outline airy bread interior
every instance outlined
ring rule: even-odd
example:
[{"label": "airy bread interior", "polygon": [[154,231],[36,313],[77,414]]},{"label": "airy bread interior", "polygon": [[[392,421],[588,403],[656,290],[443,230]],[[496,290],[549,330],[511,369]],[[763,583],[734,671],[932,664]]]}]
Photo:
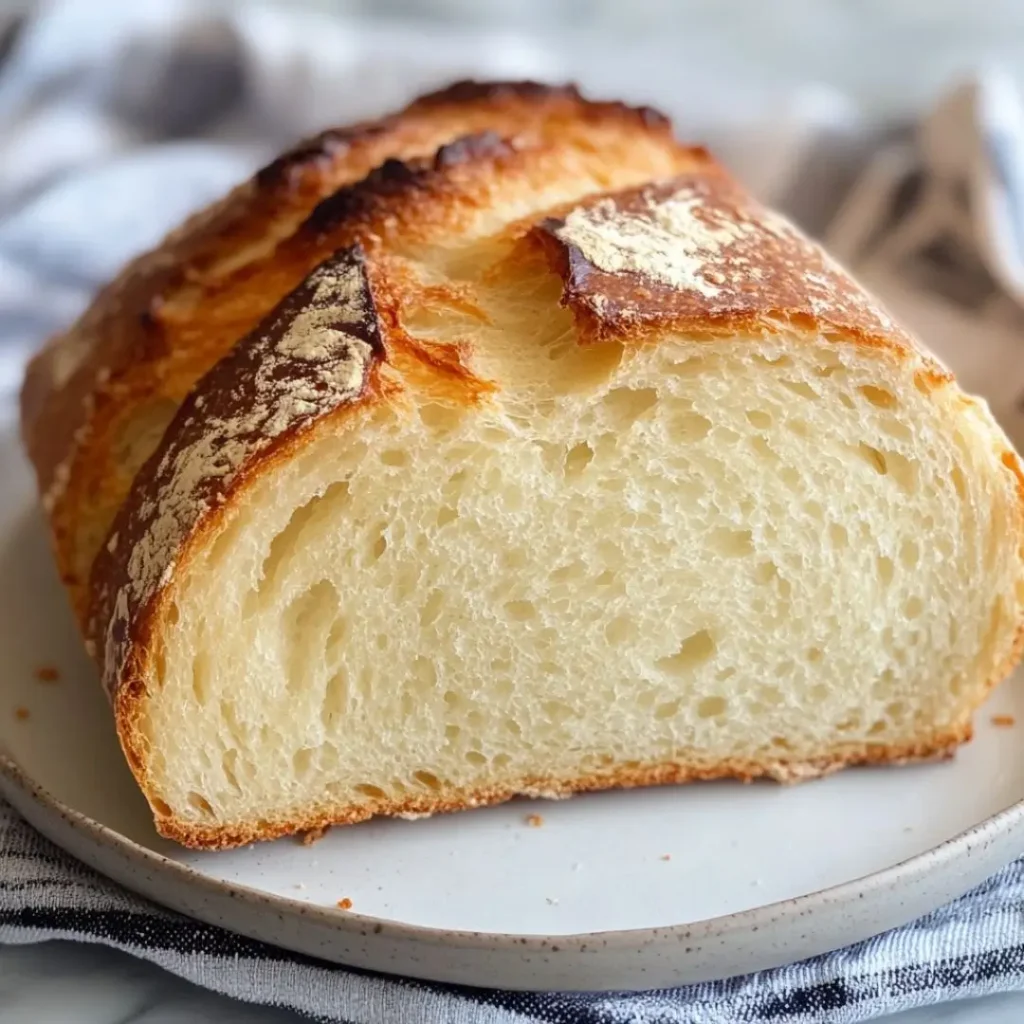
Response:
[{"label": "airy bread interior", "polygon": [[519,792],[556,794],[568,788],[723,774],[798,777],[847,762],[917,755],[964,738],[970,714],[1011,654],[1020,565],[998,556],[1000,535],[1017,530],[1013,477],[1001,470],[988,415],[959,393],[934,392],[907,357],[782,325],[774,338],[665,336],[653,344],[579,344],[570,313],[559,307],[560,281],[541,267],[488,280],[479,250],[446,257],[473,284],[490,324],[426,307],[402,326],[415,337],[438,344],[471,339],[473,372],[503,384],[477,405],[455,400],[432,378],[407,367],[401,396],[320,424],[312,440],[256,477],[178,573],[162,616],[156,675],[135,723],[147,752],[146,786],[157,813],[197,828],[255,822],[273,832],[318,810],[327,821],[485,801]]}]

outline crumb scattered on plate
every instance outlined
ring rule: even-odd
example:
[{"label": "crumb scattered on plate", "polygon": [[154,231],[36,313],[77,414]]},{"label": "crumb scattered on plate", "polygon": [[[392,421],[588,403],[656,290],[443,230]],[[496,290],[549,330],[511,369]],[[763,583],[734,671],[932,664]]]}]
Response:
[{"label": "crumb scattered on plate", "polygon": [[666,854],[661,855],[660,860],[665,861],[670,861],[671,859],[671,854],[666,853]]},{"label": "crumb scattered on plate", "polygon": [[572,864],[572,868],[573,872],[581,870],[582,866],[582,862],[575,862]]},{"label": "crumb scattered on plate", "polygon": [[991,721],[994,726],[1001,727],[1011,727],[1015,724],[1015,720],[1014,716],[1006,714],[998,714],[991,717]]},{"label": "crumb scattered on plate", "polygon": [[353,904],[351,899],[347,897],[337,900],[337,907],[342,910],[349,910],[352,908]]},{"label": "crumb scattered on plate", "polygon": [[305,889],[305,884],[300,882],[301,883],[295,883],[292,887],[298,890],[302,890]]},{"label": "crumb scattered on plate", "polygon": [[14,709],[14,714],[17,719],[22,721],[27,720],[30,716],[30,711],[25,707],[19,706]]},{"label": "crumb scattered on plate", "polygon": [[528,827],[538,828],[544,825],[544,820],[542,816],[535,813],[533,813],[526,816],[525,820]]},{"label": "crumb scattered on plate", "polygon": [[558,905],[558,899],[554,897],[546,897],[546,902],[550,905]]},{"label": "crumb scattered on plate", "polygon": [[303,846],[309,846],[323,838],[328,830],[327,826],[311,829],[304,832],[299,835],[299,840]]},{"label": "crumb scattered on plate", "polygon": [[43,665],[35,669],[34,674],[35,678],[41,682],[54,682],[60,680],[60,674],[57,668],[51,665]]}]

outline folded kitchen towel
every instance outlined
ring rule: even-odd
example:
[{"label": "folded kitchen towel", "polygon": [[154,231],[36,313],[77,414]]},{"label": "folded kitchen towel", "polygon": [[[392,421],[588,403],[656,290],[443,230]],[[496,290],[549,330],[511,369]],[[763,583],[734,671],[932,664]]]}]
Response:
[{"label": "folded kitchen towel", "polygon": [[[0,24],[0,408],[10,413],[25,357],[46,335],[67,323],[128,256],[153,243],[188,211],[220,193],[296,137],[327,124],[370,115],[457,76],[575,78],[600,94],[608,61],[581,51],[565,58],[541,43],[506,36],[344,22],[284,8],[215,9],[183,0],[84,4],[70,0]],[[56,938],[117,947],[213,990],[247,1001],[289,1008],[321,1021],[526,1022],[855,1022],[915,1006],[1024,987],[1024,862],[1016,862],[968,895],[915,923],[861,944],[795,965],[726,981],[647,993],[537,994],[476,990],[368,974],[310,960],[171,913],[129,893],[58,851],[0,801],[0,943],[27,944]],[[1013,89],[998,73],[986,72],[959,86],[919,123],[871,128],[842,97],[814,88],[754,115],[724,108],[701,132],[756,192],[817,234],[956,370],[968,388],[982,392],[1019,445],[1024,440],[1024,113]],[[707,94],[684,85],[678,68],[643,67],[644,94],[627,98],[655,102],[674,115],[687,135],[702,122],[678,97]]]}]

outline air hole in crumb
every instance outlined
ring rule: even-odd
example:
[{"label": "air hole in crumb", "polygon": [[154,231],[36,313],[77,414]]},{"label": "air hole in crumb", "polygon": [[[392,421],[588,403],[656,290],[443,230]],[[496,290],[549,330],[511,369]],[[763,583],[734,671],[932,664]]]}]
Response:
[{"label": "air hole in crumb", "polygon": [[574,562],[558,567],[549,574],[550,581],[555,584],[565,582],[582,579],[586,574],[586,564],[579,559]]},{"label": "air hole in crumb", "polygon": [[534,618],[537,613],[535,605],[530,600],[513,600],[505,603],[504,608],[509,618],[515,621],[525,621]]},{"label": "air hole in crumb", "polygon": [[924,609],[924,603],[921,598],[915,595],[907,599],[904,606],[904,613],[908,619],[916,619],[921,615]]},{"label": "air hole in crumb", "polygon": [[778,706],[784,703],[784,698],[781,690],[775,686],[768,685],[758,688],[757,696],[765,705]]},{"label": "air hole in crumb", "polygon": [[359,784],[354,787],[357,792],[372,799],[379,800],[383,800],[387,798],[386,792],[380,786],[365,784]]},{"label": "air hole in crumb", "polygon": [[510,755],[506,753],[497,753],[492,760],[493,766],[498,769],[506,768],[511,762],[512,759]]},{"label": "air hole in crumb", "polygon": [[174,625],[180,620],[180,608],[176,602],[172,602],[168,610],[166,617],[166,623],[169,627]]},{"label": "air hole in crumb", "polygon": [[807,650],[806,656],[809,663],[818,663],[822,661],[824,656],[823,652],[820,648],[812,647]]},{"label": "air hole in crumb", "polygon": [[874,722],[868,731],[868,735],[878,735],[886,731],[889,725],[884,720],[880,719]]},{"label": "air hole in crumb", "polygon": [[677,715],[680,709],[681,701],[677,699],[672,701],[665,702],[657,706],[654,711],[654,718],[659,720],[671,718]]},{"label": "air hole in crumb", "polygon": [[159,817],[169,817],[172,815],[172,811],[169,805],[164,800],[154,797],[150,799],[150,801],[152,807]]},{"label": "air hole in crumb", "polygon": [[630,617],[620,614],[605,626],[605,637],[609,644],[617,645],[632,639],[636,634],[636,626]]},{"label": "air hole in crumb", "polygon": [[679,677],[689,673],[712,657],[716,649],[716,644],[709,631],[705,629],[695,633],[685,639],[676,654],[658,659],[655,663],[660,670],[670,675]]},{"label": "air hole in crumb", "polygon": [[800,381],[784,380],[781,383],[793,393],[803,398],[810,400],[817,400],[821,397],[808,383]]},{"label": "air hole in crumb", "polygon": [[757,564],[754,573],[754,577],[756,582],[761,585],[768,585],[778,574],[778,569],[774,562],[768,561]]},{"label": "air hole in crumb", "polygon": [[697,711],[698,717],[704,719],[721,716],[726,712],[728,704],[727,700],[723,697],[719,696],[710,696],[702,699],[697,706]]},{"label": "air hole in crumb", "polygon": [[461,416],[461,412],[455,408],[433,403],[420,406],[419,416],[422,423],[429,429],[436,432],[444,432],[453,430],[459,423]]},{"label": "air hole in crumb", "polygon": [[315,752],[313,748],[301,748],[294,753],[292,761],[293,763],[293,771],[295,775],[301,777],[308,773],[313,766],[313,756]]},{"label": "air hole in crumb", "polygon": [[381,462],[385,465],[396,467],[405,467],[409,462],[409,457],[406,451],[399,449],[386,449],[381,451],[379,457]]},{"label": "air hole in crumb", "polygon": [[701,440],[707,436],[711,429],[712,423],[708,418],[695,412],[688,411],[670,415],[667,424],[669,433],[673,440],[689,443]]},{"label": "air hole in crumb", "polygon": [[437,682],[437,671],[434,662],[430,659],[422,655],[416,657],[412,666],[414,681],[419,691],[424,692],[433,690]]},{"label": "air hole in crumb", "polygon": [[620,430],[628,429],[655,405],[658,398],[658,391],[653,388],[636,388],[618,387],[608,392],[602,403],[612,424]]},{"label": "air hole in crumb", "polygon": [[615,582],[617,577],[615,572],[611,570],[605,570],[597,576],[594,581],[595,585],[600,586],[608,586]]},{"label": "air hole in crumb", "polygon": [[738,530],[724,527],[720,527],[711,531],[709,539],[711,547],[718,553],[728,558],[744,557],[753,553],[752,533],[748,530]]},{"label": "air hole in crumb", "polygon": [[419,770],[414,773],[414,779],[420,784],[433,791],[437,791],[441,789],[441,783],[437,776],[430,772],[423,770]]},{"label": "air hole in crumb", "polygon": [[570,479],[578,476],[583,473],[594,457],[593,449],[585,442],[580,442],[567,451],[564,462],[564,471],[566,478]]},{"label": "air hole in crumb", "polygon": [[467,762],[475,766],[482,766],[487,764],[488,760],[484,754],[477,750],[469,750],[464,755]]},{"label": "air hole in crumb", "polygon": [[192,688],[196,701],[201,705],[205,704],[209,695],[208,687],[210,674],[209,654],[205,650],[199,652],[192,661]]},{"label": "air hole in crumb", "polygon": [[899,721],[906,713],[907,707],[902,701],[896,701],[889,703],[886,707],[886,713],[893,719]]},{"label": "air hole in crumb", "polygon": [[846,548],[849,543],[849,535],[847,530],[843,525],[836,523],[829,523],[829,536],[833,549],[840,550]]},{"label": "air hole in crumb", "polygon": [[383,555],[387,548],[387,540],[385,534],[381,533],[374,542],[371,548],[371,553],[374,560],[378,559]]},{"label": "air hole in crumb", "polygon": [[786,738],[781,736],[774,736],[771,740],[771,744],[774,748],[785,751],[793,751],[793,744]]},{"label": "air hole in crumb", "polygon": [[547,700],[542,703],[541,707],[548,720],[556,724],[558,724],[565,721],[574,715],[573,709],[569,705],[562,701],[554,700]]},{"label": "air hole in crumb", "polygon": [[891,558],[884,556],[878,556],[876,563],[879,578],[884,585],[888,586],[893,581],[894,575],[894,564]]},{"label": "air hole in crumb", "polygon": [[195,791],[189,793],[187,798],[189,805],[199,812],[204,816],[213,816],[213,808],[210,803],[205,797]]},{"label": "air hole in crumb", "polygon": [[769,413],[759,410],[748,410],[746,413],[747,420],[757,429],[768,429],[772,424],[772,418]]},{"label": "air hole in crumb", "polygon": [[857,450],[860,455],[875,471],[881,475],[885,475],[888,471],[886,457],[880,450],[862,442],[858,446]]},{"label": "air hole in crumb", "polygon": [[458,509],[450,505],[445,505],[440,508],[437,513],[435,522],[437,527],[440,528],[445,526],[459,518],[459,514]]},{"label": "air hole in crumb", "polygon": [[895,396],[887,390],[873,385],[863,385],[858,389],[865,399],[873,405],[882,408],[892,408],[896,406],[897,400]]},{"label": "air hole in crumb", "polygon": [[422,627],[429,627],[436,621],[439,616],[444,600],[444,593],[439,589],[434,589],[428,596],[420,614],[420,623]]},{"label": "air hole in crumb", "polygon": [[811,700],[816,703],[821,703],[828,699],[829,695],[828,687],[824,684],[815,684],[810,690],[809,695]]},{"label": "air hole in crumb", "polygon": [[962,500],[966,500],[967,494],[966,483],[964,475],[962,471],[959,467],[955,467],[951,470],[950,477],[958,497]]}]

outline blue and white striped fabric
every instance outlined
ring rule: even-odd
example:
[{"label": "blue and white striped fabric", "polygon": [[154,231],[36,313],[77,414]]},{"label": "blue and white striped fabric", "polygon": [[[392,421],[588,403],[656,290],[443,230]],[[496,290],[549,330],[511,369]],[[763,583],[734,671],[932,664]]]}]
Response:
[{"label": "blue and white striped fabric", "polygon": [[[129,256],[151,245],[187,212],[224,191],[297,136],[393,106],[417,91],[463,75],[563,78],[567,68],[549,49],[525,40],[478,34],[471,38],[316,21],[281,8],[220,16],[186,0],[85,4],[72,1],[50,5],[32,19],[0,24],[0,404],[11,402],[27,352],[69,321]],[[122,890],[55,849],[0,802],[0,943],[28,944],[56,938],[116,947],[207,988],[253,1003],[286,1007],[319,1021],[378,1022],[637,1022],[828,1024],[867,1020],[896,1010],[1024,987],[1024,862],[1016,862],[974,892],[911,926],[850,948],[786,968],[712,984],[638,994],[528,994],[475,990],[381,977],[312,961],[170,913]],[[998,415],[1024,418],[1024,376],[1014,347],[1024,340],[1024,115],[1014,93],[999,76],[985,75],[957,90],[919,125],[878,132],[866,129],[843,99],[819,92],[801,96],[773,118],[771,132],[720,140],[732,164],[762,196],[783,206],[892,299],[897,289],[903,317],[971,316],[975,326],[970,353],[938,347],[971,387],[988,392]],[[599,92],[600,70],[589,73],[577,54],[571,70]],[[668,86],[661,105],[678,113]]]}]

